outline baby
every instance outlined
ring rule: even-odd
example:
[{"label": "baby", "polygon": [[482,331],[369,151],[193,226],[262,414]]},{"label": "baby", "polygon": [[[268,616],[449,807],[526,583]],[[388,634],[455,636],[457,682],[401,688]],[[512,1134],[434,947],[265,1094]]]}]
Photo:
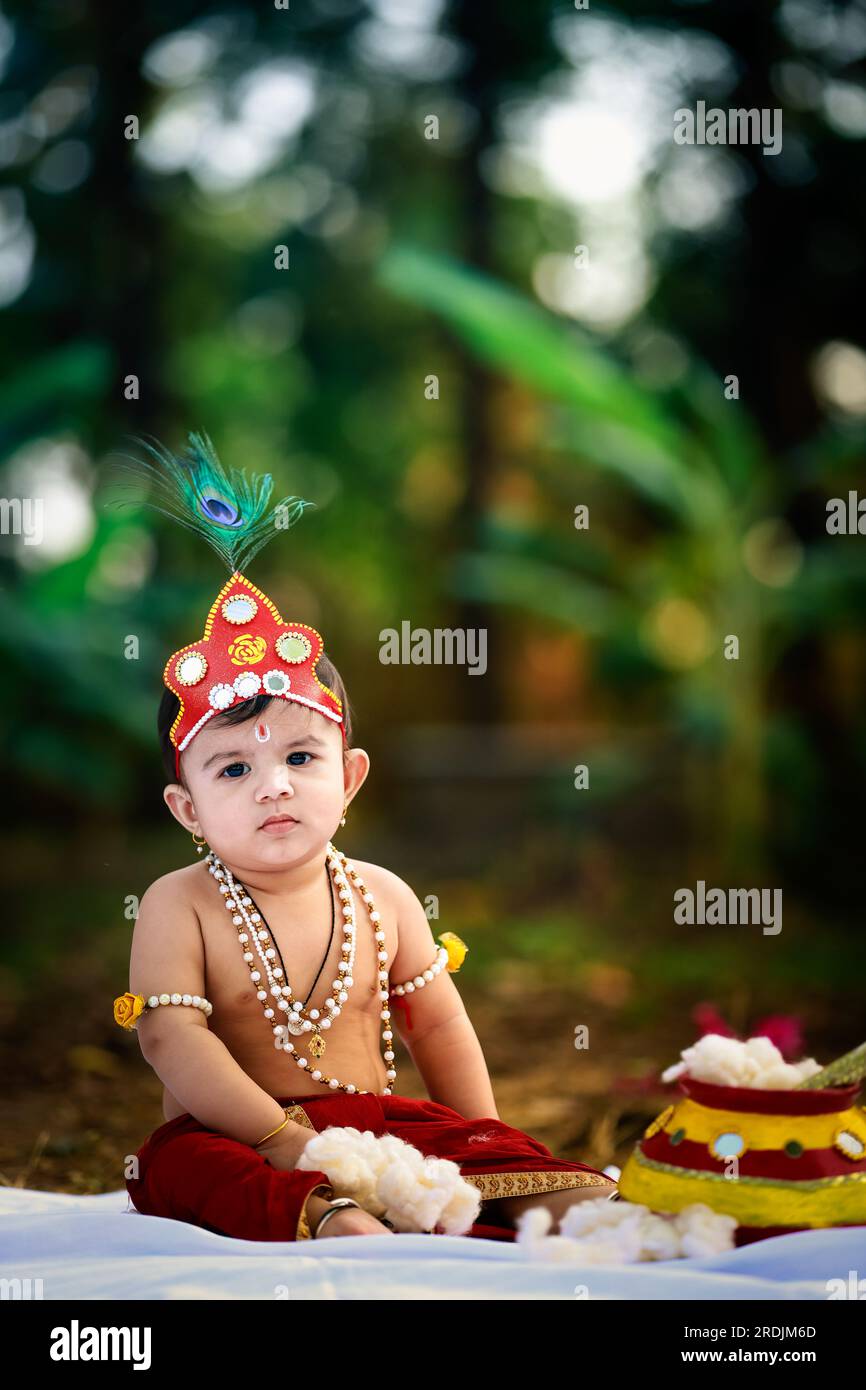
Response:
[{"label": "baby", "polygon": [[[236,571],[211,606],[203,638],[170,657],[158,720],[167,777],[164,799],[172,815],[210,854],[153,882],[141,899],[131,950],[130,997],[139,997],[135,1021],[142,1053],[164,1085],[164,1123],[143,1144],[126,1185],[138,1211],[192,1222],[216,1232],[249,1239],[293,1240],[325,1235],[393,1235],[393,1229],[357,1205],[336,1205],[326,1173],[295,1167],[306,1144],[319,1130],[339,1125],[397,1136],[425,1153],[453,1160],[481,1192],[483,1217],[468,1233],[512,1240],[515,1218],[529,1206],[544,1205],[558,1219],[575,1200],[616,1194],[614,1181],[587,1165],[557,1159],[537,1140],[501,1122],[479,1042],[418,897],[396,874],[370,863],[335,860],[331,841],[370,770],[370,756],[352,743],[351,713],[345,687],[314,629],[284,623],[271,601]],[[394,1093],[394,1026],[425,1083],[429,1099],[421,1102]],[[270,991],[252,949],[251,930],[269,951]],[[355,953],[353,962],[343,933],[348,902],[354,907]],[[393,987],[420,979],[425,984],[397,997]]]}]

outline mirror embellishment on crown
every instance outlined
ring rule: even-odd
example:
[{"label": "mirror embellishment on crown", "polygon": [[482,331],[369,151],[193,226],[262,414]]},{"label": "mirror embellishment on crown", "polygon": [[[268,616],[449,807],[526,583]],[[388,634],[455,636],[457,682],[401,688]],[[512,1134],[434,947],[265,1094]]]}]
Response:
[{"label": "mirror embellishment on crown", "polygon": [[252,596],[244,594],[235,594],[224,600],[221,611],[227,622],[238,625],[245,625],[252,621],[258,610],[258,605]]},{"label": "mirror embellishment on crown", "polygon": [[186,686],[192,686],[198,684],[204,677],[208,668],[208,663],[206,657],[198,651],[190,651],[180,658],[175,667],[175,677],[179,684]]}]

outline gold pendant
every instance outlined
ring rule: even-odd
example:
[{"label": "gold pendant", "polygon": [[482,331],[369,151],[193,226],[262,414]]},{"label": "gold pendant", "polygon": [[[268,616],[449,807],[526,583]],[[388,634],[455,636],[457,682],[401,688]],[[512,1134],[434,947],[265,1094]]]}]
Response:
[{"label": "gold pendant", "polygon": [[309,1044],[310,1051],[316,1058],[321,1057],[325,1050],[326,1045],[325,1040],[317,1031],[312,1037]]}]

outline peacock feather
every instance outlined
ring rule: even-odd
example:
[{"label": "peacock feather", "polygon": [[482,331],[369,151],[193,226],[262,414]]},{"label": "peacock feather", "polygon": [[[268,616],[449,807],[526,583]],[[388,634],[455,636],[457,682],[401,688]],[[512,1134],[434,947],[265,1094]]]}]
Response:
[{"label": "peacock feather", "polygon": [[149,456],[144,459],[125,454],[116,467],[153,486],[154,497],[136,497],[136,503],[150,506],[204,537],[233,573],[243,568],[274,535],[296,523],[305,508],[316,504],[291,496],[270,507],[273,484],[273,475],[252,473],[248,479],[246,469],[224,469],[207,434],[189,433],[189,445],[182,454],[176,455],[157,441],[140,438],[135,441]]}]

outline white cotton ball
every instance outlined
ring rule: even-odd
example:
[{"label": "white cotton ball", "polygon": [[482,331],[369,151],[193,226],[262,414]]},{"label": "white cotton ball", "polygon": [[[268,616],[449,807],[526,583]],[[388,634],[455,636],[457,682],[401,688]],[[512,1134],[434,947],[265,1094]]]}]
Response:
[{"label": "white cotton ball", "polygon": [[413,1165],[402,1162],[394,1162],[387,1171],[380,1176],[379,1192],[387,1215],[397,1230],[432,1230],[437,1223],[445,1194],[434,1184],[422,1185],[418,1174]]},{"label": "white cotton ball", "polygon": [[760,1084],[763,1089],[769,1089],[788,1090],[792,1089],[800,1078],[794,1068],[783,1063],[774,1067],[768,1067],[760,1073]]},{"label": "white cotton ball", "polygon": [[535,1209],[523,1214],[517,1221],[517,1243],[529,1258],[546,1262],[569,1261],[580,1264],[616,1264],[663,1260],[716,1253],[733,1247],[736,1222],[733,1218],[713,1211],[704,1204],[693,1204],[677,1214],[657,1213],[642,1205],[621,1200],[616,1203],[590,1201],[573,1204],[566,1212],[560,1224],[560,1235],[549,1236],[551,1217],[544,1209]]},{"label": "white cotton ball", "polygon": [[[376,1157],[373,1163],[376,1196],[375,1215],[388,1215],[397,1230],[414,1230],[425,1229],[424,1223],[418,1219],[422,1214],[418,1209],[421,1205],[417,1198],[415,1177],[416,1167],[411,1154],[407,1153],[395,1136],[378,1136]],[[394,1142],[386,1144],[385,1140]]]},{"label": "white cotton ball", "polygon": [[326,1172],[336,1195],[352,1197],[374,1215],[381,1215],[383,1209],[376,1199],[375,1136],[371,1131],[362,1132],[352,1127],[331,1126],[309,1140],[296,1164],[296,1168],[307,1170],[320,1170]]},{"label": "white cotton ball", "polygon": [[684,1208],[676,1217],[675,1224],[679,1235],[682,1255],[687,1257],[712,1255],[734,1247],[734,1235],[737,1225],[735,1217],[715,1211],[703,1203],[694,1203]]},{"label": "white cotton ball", "polygon": [[747,1040],[743,1046],[744,1055],[748,1058],[750,1066],[756,1076],[760,1076],[763,1072],[784,1064],[784,1060],[779,1050],[769,1038],[762,1036],[757,1036]]},{"label": "white cotton ball", "polygon": [[576,1243],[583,1263],[603,1265],[638,1262],[641,1258],[641,1246],[642,1240],[640,1227],[636,1224],[632,1226],[626,1226],[604,1238]]},{"label": "white cotton ball", "polygon": [[550,1264],[604,1264],[622,1262],[621,1247],[618,1240],[611,1240],[603,1236],[574,1240],[563,1234],[549,1234],[553,1221],[553,1216],[545,1207],[528,1208],[515,1221],[516,1234],[515,1242],[528,1260]]},{"label": "white cotton ball", "polygon": [[811,1058],[796,1064],[787,1064],[776,1046],[768,1037],[758,1036],[743,1041],[714,1034],[707,1034],[681,1053],[682,1062],[663,1073],[664,1079],[672,1079],[680,1066],[694,1079],[712,1084],[761,1089],[792,1089],[801,1081],[816,1074],[822,1068]]},{"label": "white cotton ball", "polygon": [[680,1255],[680,1245],[679,1234],[673,1222],[658,1214],[649,1213],[641,1222],[641,1238],[640,1259],[645,1261],[673,1259]]},{"label": "white cotton ball", "polygon": [[460,1182],[452,1185],[450,1196],[441,1211],[438,1223],[446,1235],[459,1235],[465,1233],[475,1223],[480,1213],[482,1198],[478,1189],[471,1183],[461,1178]]},{"label": "white cotton ball", "polygon": [[[583,1247],[559,1234],[549,1234],[554,1220],[552,1213],[543,1207],[527,1208],[515,1221],[515,1242],[527,1258],[534,1261],[548,1263],[574,1263],[578,1261],[578,1253]],[[580,1255],[580,1262],[591,1263]]]},{"label": "white cotton ball", "polygon": [[691,1047],[685,1050],[681,1056],[688,1061],[690,1074],[696,1079],[719,1084],[736,1084],[741,1073],[742,1060],[741,1045],[735,1040],[716,1034],[707,1034]]},{"label": "white cotton ball", "polygon": [[[578,1239],[562,1234],[546,1236],[540,1223],[529,1224],[527,1218],[537,1215],[536,1211],[524,1213],[517,1221],[517,1243],[528,1257],[550,1263],[575,1263],[585,1265],[603,1265],[635,1262],[641,1258],[641,1224],[634,1217],[613,1227],[600,1222],[597,1230],[589,1228],[584,1236]],[[594,1202],[574,1204],[578,1206],[596,1206]],[[561,1221],[560,1232],[564,1229]]]},{"label": "white cotton ball", "polygon": [[582,1252],[588,1241],[596,1247],[590,1258],[594,1261],[600,1259],[602,1249],[617,1250],[623,1260],[639,1259],[643,1238],[643,1222],[650,1213],[646,1206],[620,1201],[613,1203],[606,1199],[591,1199],[573,1203],[560,1219],[560,1234],[580,1246]]},{"label": "white cotton ball", "polygon": [[562,1234],[576,1238],[585,1233],[590,1232],[605,1226],[616,1226],[622,1221],[624,1213],[617,1210],[626,1203],[614,1202],[606,1199],[588,1199],[572,1202],[560,1219],[560,1230]]},{"label": "white cotton ball", "polygon": [[427,1230],[436,1225],[443,1198],[440,1186],[446,1174],[439,1174],[439,1184],[429,1176],[424,1179],[424,1157],[417,1149],[392,1135],[381,1135],[378,1140],[377,1195],[383,1211],[398,1230]]},{"label": "white cotton ball", "polygon": [[754,1087],[760,1084],[764,1069],[756,1060],[744,1054],[741,1061],[738,1077],[733,1084],[743,1087]]},{"label": "white cotton ball", "polygon": [[[464,1234],[474,1222],[480,1209],[481,1198],[476,1188],[462,1177],[458,1165],[449,1160],[425,1156],[411,1146],[403,1145],[404,1151],[401,1156],[392,1150],[392,1160],[380,1175],[378,1191],[387,1213],[397,1229],[411,1229],[432,1230],[435,1225],[441,1227],[446,1234]],[[382,1136],[383,1141],[392,1140],[395,1136]]]},{"label": "white cotton ball", "polygon": [[515,1221],[515,1229],[518,1234],[518,1243],[529,1245],[545,1237],[548,1233],[553,1223],[553,1214],[543,1206],[525,1209]]},{"label": "white cotton ball", "polygon": [[296,1166],[305,1170],[325,1171],[337,1196],[351,1196],[367,1211],[378,1217],[387,1216],[396,1230],[420,1232],[442,1225],[448,1234],[461,1234],[473,1224],[480,1208],[481,1198],[476,1188],[462,1177],[458,1165],[449,1160],[426,1157],[418,1149],[393,1135],[379,1135],[349,1127],[331,1126],[309,1140]]}]

